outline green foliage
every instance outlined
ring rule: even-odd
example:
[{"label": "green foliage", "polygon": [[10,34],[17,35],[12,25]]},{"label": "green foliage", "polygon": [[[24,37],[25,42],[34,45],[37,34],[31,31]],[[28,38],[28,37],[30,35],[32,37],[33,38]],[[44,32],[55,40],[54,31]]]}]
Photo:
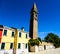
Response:
[{"label": "green foliage", "polygon": [[57,39],[59,40],[55,40],[54,45],[56,48],[59,47],[60,47],[60,38]]},{"label": "green foliage", "polygon": [[54,44],[55,47],[60,47],[60,38],[56,35],[52,33],[50,33],[43,39],[47,42],[50,42]]},{"label": "green foliage", "polygon": [[30,39],[28,43],[29,46],[33,46],[37,45],[38,47],[40,40],[41,39]]},{"label": "green foliage", "polygon": [[38,37],[38,40],[41,42],[42,41],[40,37]]}]

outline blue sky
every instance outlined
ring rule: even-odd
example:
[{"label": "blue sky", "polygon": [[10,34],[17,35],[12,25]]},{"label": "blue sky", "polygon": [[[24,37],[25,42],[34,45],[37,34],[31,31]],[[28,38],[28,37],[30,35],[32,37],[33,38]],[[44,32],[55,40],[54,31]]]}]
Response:
[{"label": "blue sky", "polygon": [[58,0],[0,0],[0,24],[1,24],[5,26],[11,27],[15,27],[19,29],[22,27],[26,28],[25,29],[25,31],[29,32],[29,28],[30,16],[30,12],[34,2],[36,3],[39,13],[38,14],[38,29],[39,37],[43,38],[42,39],[50,32],[52,32],[58,35],[60,35],[60,1]]}]

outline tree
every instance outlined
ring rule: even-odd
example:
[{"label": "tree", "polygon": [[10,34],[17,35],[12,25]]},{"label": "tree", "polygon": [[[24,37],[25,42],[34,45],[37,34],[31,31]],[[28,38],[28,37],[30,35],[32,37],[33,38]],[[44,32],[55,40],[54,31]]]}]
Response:
[{"label": "tree", "polygon": [[51,33],[50,33],[43,39],[47,42],[50,42],[54,44],[55,47],[59,47],[60,45],[59,41],[60,43],[60,37],[59,39],[58,35]]},{"label": "tree", "polygon": [[30,39],[28,43],[29,46],[35,46],[35,45],[39,46],[39,42],[41,42],[41,38],[38,37],[37,39]]},{"label": "tree", "polygon": [[40,37],[39,36],[38,38],[41,43],[42,41]]}]

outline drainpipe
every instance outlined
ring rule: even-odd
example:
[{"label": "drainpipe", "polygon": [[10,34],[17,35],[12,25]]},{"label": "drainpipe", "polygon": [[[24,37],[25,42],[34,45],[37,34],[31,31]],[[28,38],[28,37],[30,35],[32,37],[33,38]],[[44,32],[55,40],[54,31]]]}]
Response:
[{"label": "drainpipe", "polygon": [[17,47],[17,43],[18,31],[16,28],[15,31],[14,42],[13,54],[16,54]]}]

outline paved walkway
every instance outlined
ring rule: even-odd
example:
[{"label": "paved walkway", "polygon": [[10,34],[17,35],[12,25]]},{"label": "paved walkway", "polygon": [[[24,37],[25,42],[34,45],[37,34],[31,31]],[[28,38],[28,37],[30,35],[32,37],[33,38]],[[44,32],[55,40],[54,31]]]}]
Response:
[{"label": "paved walkway", "polygon": [[[60,54],[60,48],[57,48],[57,49],[44,50],[44,51],[37,52],[35,53],[35,52],[29,52],[29,53],[26,53],[26,54]],[[24,53],[25,54],[25,53]]]}]

